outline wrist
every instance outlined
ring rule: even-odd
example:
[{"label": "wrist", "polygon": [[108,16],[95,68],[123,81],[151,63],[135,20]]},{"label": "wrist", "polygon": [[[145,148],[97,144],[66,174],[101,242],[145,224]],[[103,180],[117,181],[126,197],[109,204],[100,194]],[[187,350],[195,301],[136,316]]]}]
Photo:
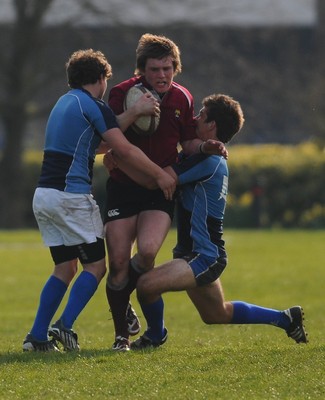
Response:
[{"label": "wrist", "polygon": [[204,151],[203,146],[204,148],[204,144],[205,142],[204,141],[200,143],[199,148],[199,153],[201,154],[205,154]]}]

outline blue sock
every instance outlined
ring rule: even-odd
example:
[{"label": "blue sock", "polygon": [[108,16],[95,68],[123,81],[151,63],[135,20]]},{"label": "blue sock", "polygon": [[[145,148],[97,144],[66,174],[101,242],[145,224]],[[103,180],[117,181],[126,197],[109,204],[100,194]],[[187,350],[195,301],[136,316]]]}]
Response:
[{"label": "blue sock", "polygon": [[265,308],[244,302],[240,301],[233,301],[232,303],[234,308],[233,311],[233,317],[231,323],[234,324],[268,324],[280,327],[284,329],[288,328],[290,324],[289,318],[285,315],[283,311],[276,310],[268,308]]},{"label": "blue sock", "polygon": [[79,315],[96,291],[98,286],[98,282],[94,275],[87,271],[82,271],[72,287],[69,297],[68,302],[60,318],[65,328],[71,329],[73,324]]},{"label": "blue sock", "polygon": [[160,343],[165,334],[163,314],[164,308],[164,302],[161,296],[156,302],[149,304],[142,304],[140,303],[142,310],[147,322],[147,329],[145,333],[152,341],[156,343]]},{"label": "blue sock", "polygon": [[33,326],[30,332],[35,339],[42,341],[48,340],[48,328],[54,315],[58,308],[67,290],[67,286],[64,282],[52,275],[48,280],[44,286],[40,295],[40,301],[39,305]]}]

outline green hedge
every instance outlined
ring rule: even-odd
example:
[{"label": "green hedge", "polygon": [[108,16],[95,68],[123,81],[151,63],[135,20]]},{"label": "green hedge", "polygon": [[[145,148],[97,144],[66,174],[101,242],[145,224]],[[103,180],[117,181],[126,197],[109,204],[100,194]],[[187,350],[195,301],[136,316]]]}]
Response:
[{"label": "green hedge", "polygon": [[[298,228],[325,228],[325,150],[310,142],[297,146],[265,145],[239,145],[229,146],[229,158],[228,163],[230,174],[229,193],[225,221],[225,227],[251,228],[258,227],[267,228],[271,227]],[[33,215],[31,211],[31,200],[39,172],[41,155],[29,154],[26,158],[26,170],[27,176],[24,182],[26,197],[26,226],[35,226]],[[105,184],[107,177],[106,170],[102,167],[101,158],[97,159],[94,172],[94,195],[98,203],[102,208],[105,198]]]},{"label": "green hedge", "polygon": [[230,226],[257,227],[284,227],[325,228],[325,150],[311,143],[306,143],[298,146],[265,145],[257,146],[235,146],[229,148],[229,164],[230,175],[229,196],[225,222]]}]

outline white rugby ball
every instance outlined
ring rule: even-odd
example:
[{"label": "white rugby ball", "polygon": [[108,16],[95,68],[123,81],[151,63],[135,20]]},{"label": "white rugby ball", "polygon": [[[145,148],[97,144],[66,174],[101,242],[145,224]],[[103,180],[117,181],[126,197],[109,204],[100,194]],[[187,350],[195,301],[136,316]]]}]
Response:
[{"label": "white rugby ball", "polygon": [[[156,130],[159,124],[160,119],[159,116],[149,115],[145,115],[139,117],[131,126],[134,131],[138,134],[148,136],[153,134]],[[141,85],[135,85],[128,90],[125,96],[124,103],[124,110],[126,110],[134,105],[139,98],[145,93],[152,93],[148,89]]]}]

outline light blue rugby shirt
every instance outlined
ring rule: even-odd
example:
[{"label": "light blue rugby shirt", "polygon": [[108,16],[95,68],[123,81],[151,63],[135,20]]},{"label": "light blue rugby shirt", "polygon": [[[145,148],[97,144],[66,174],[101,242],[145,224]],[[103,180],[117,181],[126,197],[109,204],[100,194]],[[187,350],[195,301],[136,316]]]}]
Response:
[{"label": "light blue rugby shirt", "polygon": [[72,89],[61,97],[59,99],[52,110],[49,117],[46,129],[45,139],[44,154],[41,173],[38,184],[38,187],[52,188],[67,192],[76,193],[90,194],[93,174],[93,166],[97,149],[102,139],[101,135],[108,130],[114,128],[119,127],[116,118],[109,106],[103,101],[92,97],[90,93],[82,89]]},{"label": "light blue rugby shirt", "polygon": [[212,155],[209,156],[197,154],[189,157],[173,167],[178,176],[180,186],[180,200],[182,205],[190,214],[190,235],[192,239],[192,251],[216,258],[226,255],[222,238],[223,228],[223,224],[228,188],[228,169],[226,160],[222,156]]}]

